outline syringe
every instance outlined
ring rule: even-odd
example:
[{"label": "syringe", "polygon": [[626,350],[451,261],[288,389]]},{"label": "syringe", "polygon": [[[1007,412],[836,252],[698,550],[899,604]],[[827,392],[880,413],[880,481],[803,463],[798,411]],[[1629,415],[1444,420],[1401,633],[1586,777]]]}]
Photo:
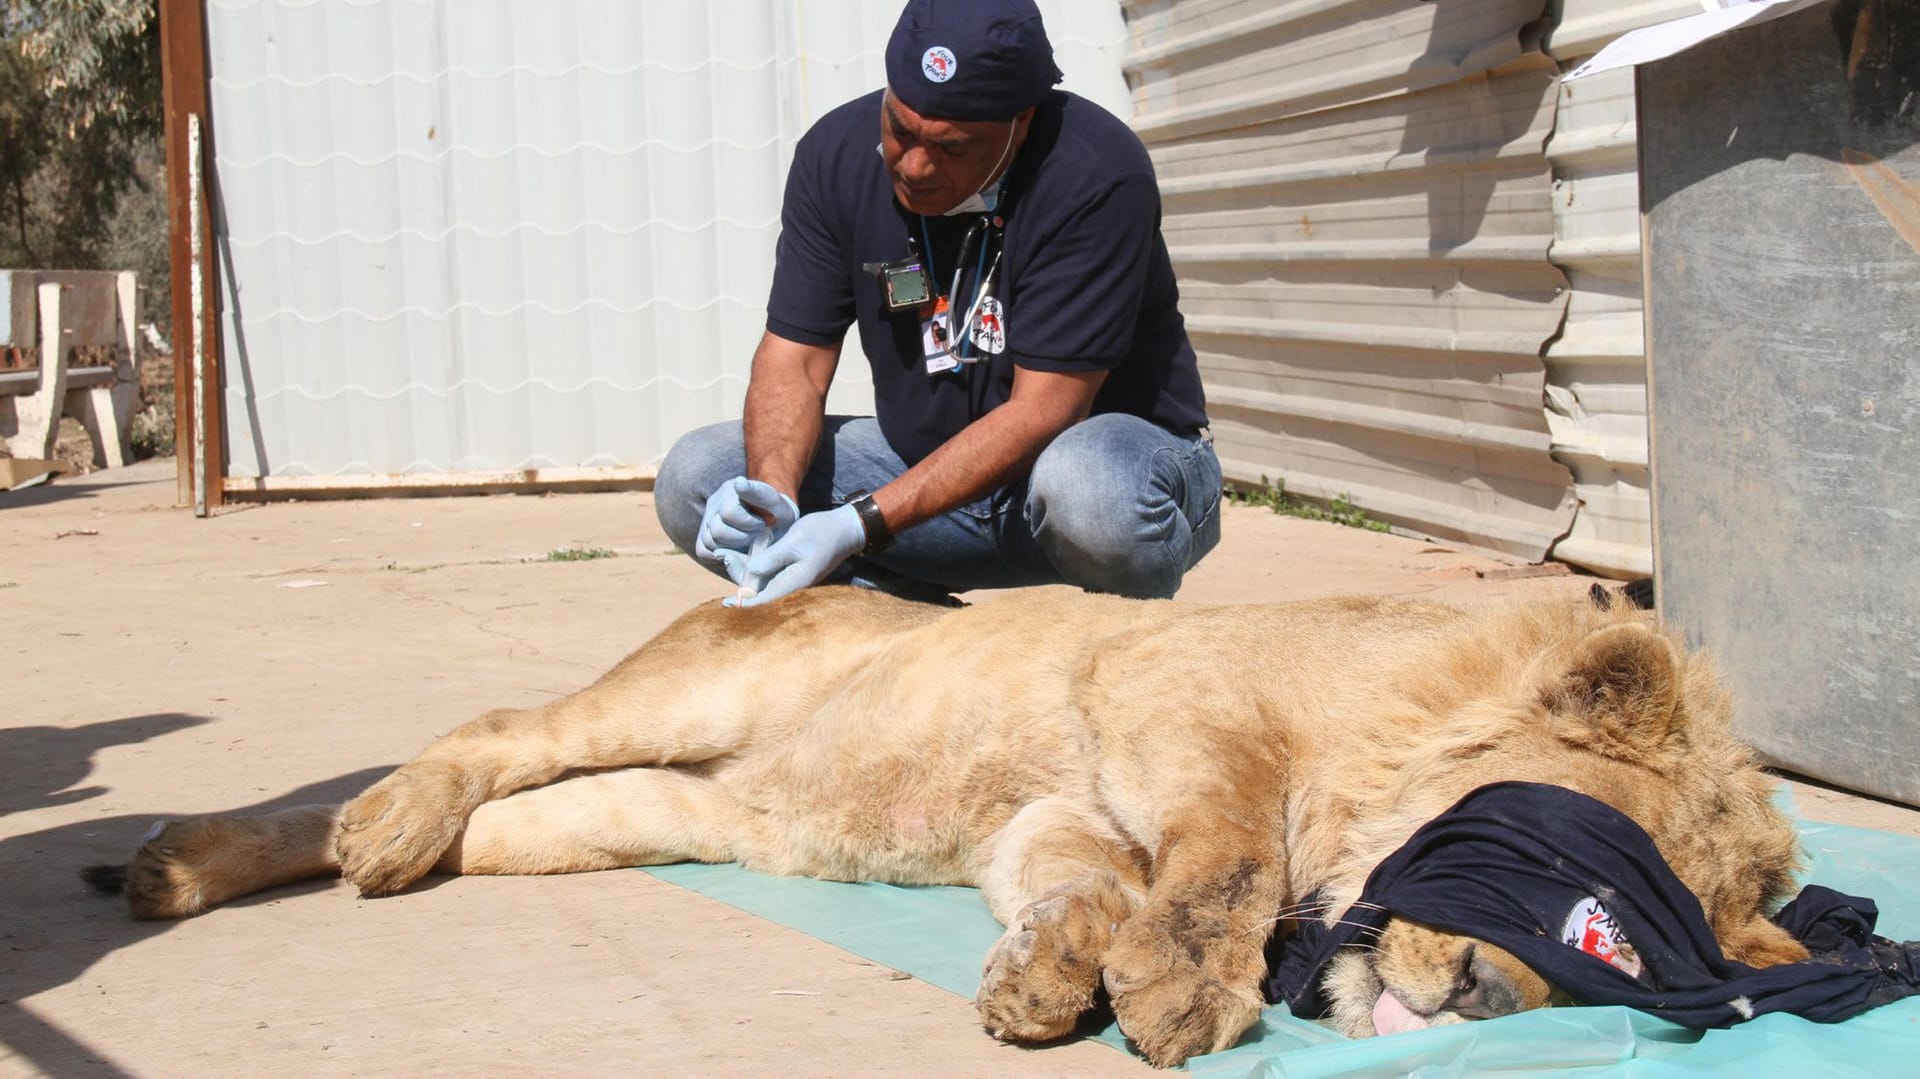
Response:
[{"label": "syringe", "polygon": [[[735,605],[741,604],[758,594],[762,583],[758,574],[746,573],[741,579],[735,598]],[[763,528],[754,535],[748,554],[748,562],[759,555],[767,546],[771,538],[770,530]]]}]

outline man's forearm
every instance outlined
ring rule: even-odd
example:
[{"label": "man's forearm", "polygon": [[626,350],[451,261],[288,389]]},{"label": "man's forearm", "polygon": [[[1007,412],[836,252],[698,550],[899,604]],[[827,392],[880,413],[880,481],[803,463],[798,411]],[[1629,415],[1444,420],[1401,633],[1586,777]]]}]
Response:
[{"label": "man's forearm", "polygon": [[809,465],[823,425],[824,398],[810,400],[804,392],[794,392],[794,387],[778,388],[766,385],[756,377],[748,393],[743,421],[748,477],[766,482],[791,498],[797,498],[799,484]]},{"label": "man's forearm", "polygon": [[976,421],[876,494],[876,503],[894,533],[985,496],[1025,470],[1059,431],[1025,424],[1005,405]]},{"label": "man's forearm", "polygon": [[[1050,386],[1025,395],[1017,379],[1013,398],[979,418],[894,481],[875,492],[875,501],[894,533],[978,499],[1024,474],[1055,437],[1085,416],[1102,378],[1095,376],[1047,376]],[[1040,379],[1023,372],[1021,378]]]},{"label": "man's forearm", "polygon": [[797,344],[768,334],[757,349],[745,403],[743,421],[747,476],[766,482],[791,498],[797,499],[799,485],[810,464],[822,431],[826,396],[839,350]]}]

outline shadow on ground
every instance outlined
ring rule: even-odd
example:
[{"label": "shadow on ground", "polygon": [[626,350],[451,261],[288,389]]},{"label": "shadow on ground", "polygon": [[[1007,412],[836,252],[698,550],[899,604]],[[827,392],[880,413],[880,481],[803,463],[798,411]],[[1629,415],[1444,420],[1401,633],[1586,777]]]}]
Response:
[{"label": "shadow on ground", "polygon": [[[120,897],[97,894],[82,881],[81,871],[92,865],[125,863],[154,821],[191,816],[157,807],[139,812],[77,821],[0,839],[0,909],[8,912],[0,927],[0,1071],[74,1075],[76,1062],[84,1062],[82,1074],[110,1076],[125,1073],[67,1032],[38,1018],[26,1002],[37,993],[75,981],[107,955],[168,931],[176,922],[134,922]],[[93,756],[103,748],[145,741],[209,722],[206,717],[170,713],[122,718],[73,729],[34,727],[0,730],[0,818],[52,807],[69,807],[106,793],[102,787],[76,786],[90,775]],[[302,804],[344,802],[392,769],[378,766],[311,784],[232,811],[257,814]],[[147,986],[152,1002],[114,999],[113,1007],[165,1006],[166,986]],[[253,901],[283,899],[291,890],[280,887]],[[320,882],[293,888],[331,886]]]},{"label": "shadow on ground", "polygon": [[38,726],[0,729],[0,761],[7,762],[7,775],[0,785],[0,816],[83,801],[105,793],[105,787],[75,787],[93,772],[93,756],[104,748],[138,743],[206,723],[206,718],[176,713],[158,713],[101,722],[77,728]]},{"label": "shadow on ground", "polygon": [[35,486],[12,490],[0,490],[0,512],[10,509],[39,507],[73,500],[98,498],[103,489],[132,486],[138,481],[74,483],[71,479],[64,483],[57,476],[53,481]]}]

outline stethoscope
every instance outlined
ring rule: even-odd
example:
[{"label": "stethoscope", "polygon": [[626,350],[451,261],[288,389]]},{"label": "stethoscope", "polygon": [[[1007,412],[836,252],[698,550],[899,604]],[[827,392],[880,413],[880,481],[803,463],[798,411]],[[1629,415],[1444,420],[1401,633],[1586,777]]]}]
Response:
[{"label": "stethoscope", "polygon": [[[968,229],[955,256],[955,268],[948,293],[949,303],[943,338],[935,341],[948,357],[962,364],[973,364],[985,358],[973,349],[973,334],[986,304],[993,296],[997,271],[1004,248],[1004,219],[996,213],[981,214]],[[972,293],[956,334],[953,314],[958,306],[970,252],[977,245]],[[924,257],[930,279],[938,280],[931,238],[925,217],[920,216],[921,235],[925,246]]]}]

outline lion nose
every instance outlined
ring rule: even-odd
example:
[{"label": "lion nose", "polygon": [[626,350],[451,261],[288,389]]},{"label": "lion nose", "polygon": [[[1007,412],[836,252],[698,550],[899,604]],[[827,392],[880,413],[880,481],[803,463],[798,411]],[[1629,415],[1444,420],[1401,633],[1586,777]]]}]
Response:
[{"label": "lion nose", "polygon": [[1443,1006],[1443,1010],[1474,1019],[1493,1018],[1524,1010],[1525,993],[1512,977],[1482,954],[1474,954],[1463,967],[1459,981]]}]

